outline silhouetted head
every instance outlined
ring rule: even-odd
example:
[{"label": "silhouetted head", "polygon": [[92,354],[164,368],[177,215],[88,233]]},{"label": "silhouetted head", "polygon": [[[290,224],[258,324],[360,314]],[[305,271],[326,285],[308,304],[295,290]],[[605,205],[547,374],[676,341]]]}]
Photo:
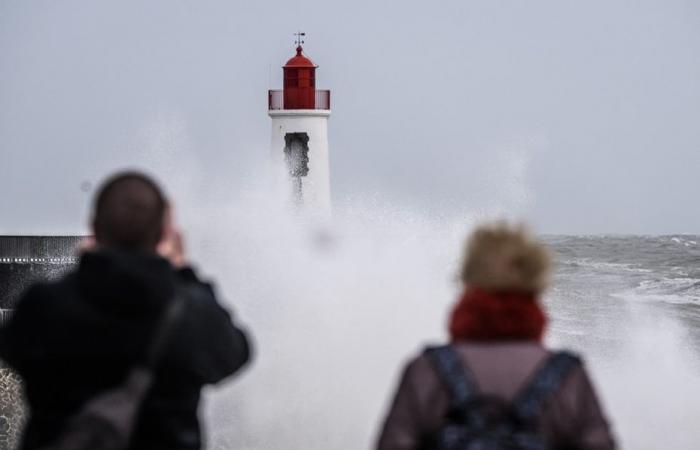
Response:
[{"label": "silhouetted head", "polygon": [[489,291],[534,293],[538,294],[547,287],[550,265],[550,257],[545,245],[537,240],[521,225],[510,225],[504,221],[479,226],[473,233],[467,245],[460,277],[462,282],[469,286],[476,287]]},{"label": "silhouetted head", "polygon": [[115,247],[130,250],[137,250],[154,252],[163,234],[164,230],[167,202],[163,193],[157,184],[149,177],[141,173],[131,171],[118,173],[107,179],[96,194],[93,215],[93,229],[96,241],[100,246]]}]

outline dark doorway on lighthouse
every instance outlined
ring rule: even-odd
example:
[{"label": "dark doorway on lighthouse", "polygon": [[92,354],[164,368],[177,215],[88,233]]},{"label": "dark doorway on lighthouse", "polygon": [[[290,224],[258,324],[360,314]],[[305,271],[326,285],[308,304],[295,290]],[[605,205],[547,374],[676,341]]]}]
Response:
[{"label": "dark doorway on lighthouse", "polygon": [[308,165],[309,161],[308,153],[309,149],[308,144],[309,138],[307,133],[286,133],[285,138],[285,146],[284,150],[287,167],[293,183],[293,193],[295,201],[300,204],[303,200],[302,182],[302,178],[308,175],[309,169]]}]

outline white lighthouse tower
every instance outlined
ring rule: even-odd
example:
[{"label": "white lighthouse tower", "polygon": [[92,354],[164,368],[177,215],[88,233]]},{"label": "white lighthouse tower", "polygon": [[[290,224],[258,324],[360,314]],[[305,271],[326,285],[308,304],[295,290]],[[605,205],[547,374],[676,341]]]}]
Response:
[{"label": "white lighthouse tower", "polygon": [[304,33],[298,32],[296,53],[283,67],[284,78],[282,90],[270,90],[268,97],[268,113],[272,120],[271,141],[272,159],[293,202],[302,209],[316,214],[327,215],[331,209],[329,154],[327,128],[330,112],[330,90],[317,90],[315,86],[315,72],[317,67],[309,58],[304,55],[302,46]]}]

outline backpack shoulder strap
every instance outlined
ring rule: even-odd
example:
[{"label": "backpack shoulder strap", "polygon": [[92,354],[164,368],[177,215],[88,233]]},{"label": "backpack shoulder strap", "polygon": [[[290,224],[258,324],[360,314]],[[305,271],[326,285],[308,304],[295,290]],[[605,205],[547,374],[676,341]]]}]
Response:
[{"label": "backpack shoulder strap", "polygon": [[531,380],[516,398],[513,404],[515,410],[522,419],[529,420],[534,420],[539,413],[549,395],[553,394],[574,368],[580,366],[581,362],[580,358],[572,353],[564,351],[552,353],[537,370]]},{"label": "backpack shoulder strap", "polygon": [[466,404],[478,394],[478,388],[470,371],[463,364],[454,347],[448,344],[443,346],[433,347],[427,347],[424,353],[432,364],[438,375],[450,394],[450,401],[451,409],[458,409]]},{"label": "backpack shoulder strap", "polygon": [[169,303],[165,308],[158,320],[154,332],[146,349],[146,367],[152,368],[156,365],[173,330],[181,318],[185,305],[185,298],[180,288],[176,287],[175,292]]}]

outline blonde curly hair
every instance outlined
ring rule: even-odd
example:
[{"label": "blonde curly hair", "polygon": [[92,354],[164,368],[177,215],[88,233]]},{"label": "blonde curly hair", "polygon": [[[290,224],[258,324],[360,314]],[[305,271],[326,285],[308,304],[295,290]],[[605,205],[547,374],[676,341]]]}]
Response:
[{"label": "blonde curly hair", "polygon": [[460,277],[461,281],[467,286],[478,287],[489,291],[533,293],[537,294],[543,291],[548,285],[551,262],[550,254],[545,245],[534,238],[523,224],[511,225],[504,221],[499,221],[479,226],[472,234],[466,246]]}]

